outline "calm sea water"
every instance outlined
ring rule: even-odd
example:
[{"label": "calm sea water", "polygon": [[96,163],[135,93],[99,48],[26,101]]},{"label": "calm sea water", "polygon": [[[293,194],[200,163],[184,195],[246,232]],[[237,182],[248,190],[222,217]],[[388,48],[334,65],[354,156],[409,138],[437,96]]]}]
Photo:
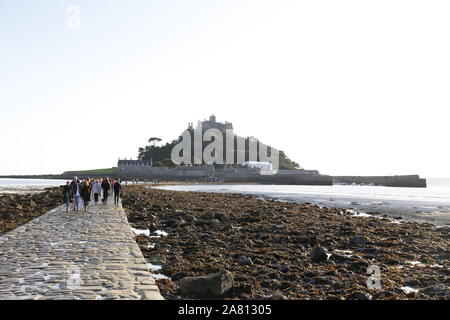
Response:
[{"label": "calm sea water", "polygon": [[306,202],[325,207],[335,207],[355,210],[362,213],[377,212],[391,216],[402,216],[405,220],[425,222],[429,222],[439,225],[445,225],[450,223],[450,184],[431,185],[427,188],[400,188],[373,186],[344,186],[340,185],[330,186],[307,186],[285,185],[206,185],[196,184],[194,185],[180,185],[157,187],[162,189],[180,191],[216,192],[229,193],[253,194],[285,201]]},{"label": "calm sea water", "polygon": [[40,179],[6,179],[0,178],[0,186],[4,187],[13,186],[58,186],[66,183],[66,180],[62,180]]},{"label": "calm sea water", "polygon": [[64,184],[67,182],[64,180],[36,179],[6,179],[0,178],[0,193],[15,193],[32,192],[36,192],[40,191],[45,188],[55,186],[59,186]]}]

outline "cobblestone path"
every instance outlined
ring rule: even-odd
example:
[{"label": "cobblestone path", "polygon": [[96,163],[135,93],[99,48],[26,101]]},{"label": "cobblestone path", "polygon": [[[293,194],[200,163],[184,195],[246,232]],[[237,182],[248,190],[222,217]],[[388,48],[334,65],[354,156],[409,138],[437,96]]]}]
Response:
[{"label": "cobblestone path", "polygon": [[90,205],[87,213],[83,211],[65,213],[64,206],[59,207],[0,237],[0,299],[163,299],[148,268],[147,264],[134,239],[134,235],[121,207],[100,204]]}]

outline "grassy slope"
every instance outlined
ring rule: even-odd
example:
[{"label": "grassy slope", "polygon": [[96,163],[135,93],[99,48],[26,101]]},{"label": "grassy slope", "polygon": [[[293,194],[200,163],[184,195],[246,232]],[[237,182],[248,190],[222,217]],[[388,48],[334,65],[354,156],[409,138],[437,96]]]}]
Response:
[{"label": "grassy slope", "polygon": [[112,167],[114,168],[97,169],[91,170],[87,170],[73,171],[65,172],[66,174],[75,173],[81,174],[79,173],[86,174],[116,174],[117,172],[117,167]]}]

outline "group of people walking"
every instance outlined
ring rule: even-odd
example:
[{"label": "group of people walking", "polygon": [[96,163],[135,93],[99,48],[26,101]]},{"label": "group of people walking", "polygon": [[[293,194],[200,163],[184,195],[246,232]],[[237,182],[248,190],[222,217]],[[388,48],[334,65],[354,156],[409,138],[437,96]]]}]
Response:
[{"label": "group of people walking", "polygon": [[104,179],[92,179],[90,178],[81,180],[76,177],[71,181],[68,181],[64,187],[63,192],[63,200],[66,205],[66,212],[68,212],[72,201],[74,202],[74,211],[78,211],[82,201],[86,212],[92,195],[96,204],[97,203],[102,195],[102,203],[106,205],[110,194],[114,194],[114,204],[118,205],[122,187],[120,179],[115,180],[108,177]]}]

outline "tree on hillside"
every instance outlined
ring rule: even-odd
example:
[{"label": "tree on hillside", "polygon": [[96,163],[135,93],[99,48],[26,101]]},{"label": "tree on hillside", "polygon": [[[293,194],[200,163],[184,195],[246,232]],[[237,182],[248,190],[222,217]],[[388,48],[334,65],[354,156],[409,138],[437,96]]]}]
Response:
[{"label": "tree on hillside", "polygon": [[155,146],[160,142],[163,140],[157,137],[152,137],[147,141],[149,142],[151,146]]}]

